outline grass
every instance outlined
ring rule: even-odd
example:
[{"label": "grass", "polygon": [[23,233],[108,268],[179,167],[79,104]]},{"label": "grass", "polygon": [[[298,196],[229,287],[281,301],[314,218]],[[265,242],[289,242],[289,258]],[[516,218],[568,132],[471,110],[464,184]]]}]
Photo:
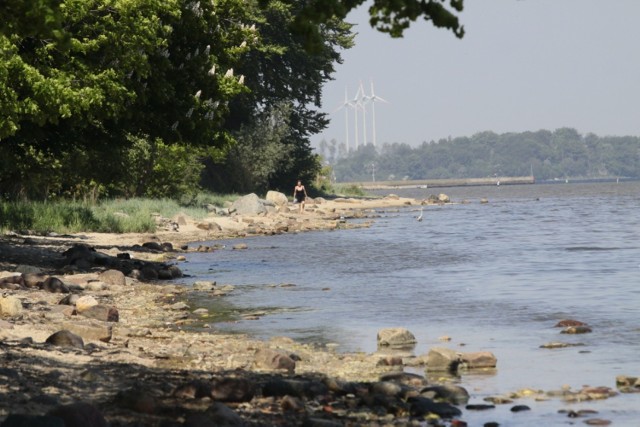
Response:
[{"label": "grass", "polygon": [[166,218],[171,218],[178,214],[182,213],[195,219],[202,219],[208,215],[206,204],[221,206],[228,200],[234,200],[237,195],[220,195],[209,193],[201,193],[187,203],[169,199],[148,199],[140,198],[105,200],[94,204],[72,201],[61,201],[49,202],[27,201],[0,202],[0,231],[32,231],[39,234],[54,232],[61,234],[83,232],[108,232],[117,233],[140,232],[153,232],[156,228],[155,217],[159,215]]}]

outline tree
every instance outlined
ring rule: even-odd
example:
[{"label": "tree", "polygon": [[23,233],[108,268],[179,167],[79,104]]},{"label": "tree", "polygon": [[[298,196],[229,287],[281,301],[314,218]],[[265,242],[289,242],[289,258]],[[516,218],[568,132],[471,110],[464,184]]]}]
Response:
[{"label": "tree", "polygon": [[[456,13],[463,10],[463,0],[373,0],[373,4],[369,7],[370,23],[373,28],[389,34],[393,37],[402,37],[404,32],[411,24],[419,18],[429,21],[438,28],[445,28],[453,32],[459,38],[464,37],[464,28],[460,24]],[[307,48],[313,50],[320,45],[321,38],[318,31],[318,24],[323,24],[334,18],[344,20],[350,11],[363,4],[366,0],[307,0],[299,11],[292,26],[294,32],[301,35],[305,38]],[[285,0],[292,4],[300,3],[295,0]]]}]

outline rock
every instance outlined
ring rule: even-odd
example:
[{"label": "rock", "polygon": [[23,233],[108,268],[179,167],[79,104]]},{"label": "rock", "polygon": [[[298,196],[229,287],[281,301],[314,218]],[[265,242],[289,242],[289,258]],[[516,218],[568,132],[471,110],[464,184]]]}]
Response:
[{"label": "rock", "polygon": [[25,265],[21,264],[17,266],[16,266],[15,270],[17,273],[28,274],[42,275],[44,272],[41,268],[29,265]]},{"label": "rock", "polygon": [[540,348],[551,349],[563,348],[579,346],[583,346],[586,344],[582,343],[573,343],[555,342],[552,342],[541,345]]},{"label": "rock", "polygon": [[420,392],[422,396],[438,401],[445,401],[452,404],[457,405],[467,404],[470,398],[468,391],[464,388],[460,386],[452,384],[444,384],[442,385],[436,385],[423,388]]},{"label": "rock", "polygon": [[100,281],[104,282],[110,286],[126,286],[126,279],[125,274],[118,270],[110,269],[102,272],[99,276]]},{"label": "rock", "polygon": [[467,369],[472,369],[495,368],[497,364],[497,358],[490,352],[474,352],[470,353],[462,353],[461,359]]},{"label": "rock", "polygon": [[257,215],[261,214],[266,213],[266,209],[264,205],[259,198],[255,193],[252,193],[235,200],[232,205],[231,210],[235,210],[236,213],[240,215]]},{"label": "rock", "polygon": [[101,412],[91,404],[83,402],[80,402],[64,406],[60,406],[49,412],[48,415],[60,418],[64,421],[65,427],[84,427],[88,426],[95,427],[107,427],[107,423]]},{"label": "rock", "polygon": [[510,409],[511,412],[521,412],[531,410],[531,409],[529,406],[525,405],[516,405],[511,408]]},{"label": "rock", "polygon": [[410,347],[416,344],[416,338],[411,332],[404,328],[386,328],[378,331],[377,336],[377,340],[378,346],[401,347]]},{"label": "rock", "polygon": [[450,419],[457,416],[459,416],[463,413],[457,408],[447,403],[435,402],[433,400],[420,396],[415,397],[411,397],[407,400],[410,405],[410,412],[412,416],[418,417],[422,417],[429,414],[435,414],[444,419]]},{"label": "rock", "polygon": [[174,279],[179,278],[183,276],[182,270],[178,267],[176,265],[172,265],[167,268],[167,269],[171,275],[171,279]]},{"label": "rock", "polygon": [[76,310],[80,313],[89,309],[90,308],[99,304],[97,300],[92,296],[88,295],[86,295],[78,298],[75,304]]},{"label": "rock", "polygon": [[107,284],[101,281],[91,281],[87,283],[86,284],[84,288],[84,289],[88,291],[97,292],[102,291],[108,288]]},{"label": "rock", "polygon": [[571,319],[563,319],[558,322],[554,327],[560,327],[579,326],[584,326],[587,324],[585,323],[577,320]]},{"label": "rock", "polygon": [[41,288],[42,284],[49,276],[44,274],[38,273],[23,273],[22,276],[25,286],[31,288]]},{"label": "rock", "polygon": [[593,330],[589,327],[584,325],[581,325],[577,326],[569,326],[562,330],[561,333],[564,334],[578,334],[591,333],[592,331]]},{"label": "rock", "polygon": [[54,277],[48,277],[40,286],[41,289],[52,293],[69,293],[70,291],[69,287],[65,284],[59,279]]},{"label": "rock", "polygon": [[159,242],[152,241],[150,242],[146,242],[142,244],[142,247],[154,251],[162,252],[163,251],[163,247],[162,246]]},{"label": "rock", "polygon": [[370,388],[370,393],[375,394],[380,394],[395,397],[399,397],[403,391],[403,387],[401,385],[394,382],[385,381],[381,381],[372,384]]},{"label": "rock", "polygon": [[431,348],[427,356],[427,371],[441,371],[456,372],[461,361],[460,354],[453,350],[445,348]]},{"label": "rock", "polygon": [[115,400],[118,405],[138,413],[154,415],[158,411],[157,398],[153,396],[146,391],[140,388],[135,387],[126,390],[122,390],[115,395]]},{"label": "rock", "polygon": [[267,349],[260,349],[255,353],[254,360],[255,363],[258,368],[272,370],[286,370],[292,373],[295,369],[296,363],[290,356],[280,351],[266,348]]},{"label": "rock", "polygon": [[380,377],[380,381],[389,381],[394,382],[405,385],[409,387],[418,388],[425,387],[427,384],[427,380],[422,376],[417,374],[404,372],[394,372],[392,373],[385,374]]},{"label": "rock", "polygon": [[0,289],[4,289],[15,290],[23,288],[26,284],[22,275],[10,272],[5,272],[0,279]]},{"label": "rock", "polygon": [[4,317],[13,317],[18,315],[23,312],[23,308],[21,300],[14,296],[10,295],[6,296],[0,297],[0,315]]},{"label": "rock", "polygon": [[61,305],[66,305],[75,306],[76,303],[81,296],[77,294],[69,294],[60,300],[58,304]]},{"label": "rock", "polygon": [[52,345],[57,346],[63,347],[84,348],[84,343],[82,338],[68,330],[61,330],[51,335],[47,338],[45,342]]},{"label": "rock", "polygon": [[270,191],[267,192],[265,199],[270,202],[274,203],[277,206],[284,206],[288,204],[288,199],[286,195],[280,192],[270,190]]},{"label": "rock", "polygon": [[106,322],[119,322],[119,313],[117,308],[99,304],[90,307],[83,311],[79,313],[84,317],[98,320]]},{"label": "rock", "polygon": [[215,402],[212,406],[207,409],[206,414],[213,422],[215,427],[240,427],[245,426],[245,423],[240,416],[227,406],[220,402]]},{"label": "rock", "polygon": [[616,386],[621,392],[625,393],[636,392],[640,392],[640,378],[628,376],[620,375],[616,377]]},{"label": "rock", "polygon": [[440,193],[438,196],[438,201],[444,203],[449,203],[450,201],[450,200],[449,196],[443,193]]},{"label": "rock", "polygon": [[248,402],[252,400],[255,394],[256,388],[254,384],[247,379],[239,378],[225,378],[214,382],[211,388],[211,398],[216,401],[225,402]]},{"label": "rock", "polygon": [[141,270],[141,272],[142,280],[149,281],[158,280],[159,276],[158,275],[158,271],[153,267],[149,265],[145,265]]},{"label": "rock", "polygon": [[486,198],[482,198],[480,201],[481,204],[488,204],[489,202],[490,201]]},{"label": "rock", "polygon": [[170,308],[172,310],[180,311],[181,310],[187,310],[190,308],[189,305],[184,302],[178,302],[176,303],[171,305]]},{"label": "rock", "polygon": [[495,409],[495,405],[485,404],[470,404],[465,406],[465,409],[470,410],[475,410],[479,411],[491,409]]},{"label": "rock", "polygon": [[216,284],[216,282],[210,281],[195,281],[193,285],[193,289],[199,291],[211,291],[215,288]]},{"label": "rock", "polygon": [[74,333],[86,340],[92,340],[105,342],[109,342],[112,337],[113,328],[111,324],[91,319],[79,319],[77,320],[64,322],[62,325],[65,329]]},{"label": "rock", "polygon": [[241,243],[233,245],[232,249],[235,250],[244,250],[248,249],[248,245],[245,243]]}]

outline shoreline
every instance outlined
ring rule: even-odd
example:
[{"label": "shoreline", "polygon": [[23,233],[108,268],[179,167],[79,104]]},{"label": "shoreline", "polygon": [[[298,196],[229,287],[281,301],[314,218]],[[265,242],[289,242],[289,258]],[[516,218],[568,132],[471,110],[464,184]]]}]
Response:
[{"label": "shoreline", "polygon": [[[246,335],[227,334],[214,330],[202,332],[185,330],[191,320],[209,313],[195,313],[183,302],[190,293],[223,291],[215,286],[195,290],[190,286],[159,282],[147,283],[128,277],[112,283],[102,273],[53,274],[73,286],[71,294],[93,297],[100,306],[115,308],[119,316],[118,322],[87,320],[59,301],[65,295],[33,289],[6,290],[3,298],[10,296],[20,300],[22,308],[17,315],[0,320],[2,339],[0,343],[5,370],[0,373],[12,385],[0,388],[0,422],[11,413],[45,414],[58,407],[81,401],[91,403],[114,425],[127,425],[135,422],[150,425],[179,420],[184,425],[194,416],[205,413],[221,401],[243,421],[232,425],[298,425],[311,419],[317,425],[375,425],[379,422],[395,425],[409,425],[412,417],[423,418],[436,409],[422,413],[406,396],[420,397],[420,390],[444,375],[422,380],[415,374],[403,373],[405,369],[424,371],[426,356],[413,356],[402,352],[341,353],[311,344],[301,344],[283,336],[261,342]],[[63,250],[76,243],[88,244],[100,252],[114,257],[126,250],[132,257],[150,262],[179,264],[180,251],[144,250],[144,243],[170,243],[176,248],[192,243],[258,235],[369,226],[376,209],[416,208],[430,202],[389,196],[380,200],[340,199],[309,204],[307,213],[299,214],[289,205],[274,214],[251,216],[217,217],[197,222],[185,218],[178,231],[162,231],[152,234],[109,235],[93,233],[76,236],[13,236],[1,240],[2,270],[8,270],[6,254],[13,251],[15,261],[25,256],[23,264],[49,257],[49,266],[58,263]],[[57,330],[78,328],[78,324],[92,333],[102,333],[111,326],[110,338],[105,341],[86,338],[83,347],[54,347],[44,342]],[[383,416],[377,415],[370,400],[375,387],[382,388],[388,406]],[[303,388],[315,387],[322,392],[299,392],[289,383],[273,383],[294,380]],[[348,402],[357,398],[367,402],[364,407],[350,408]],[[221,389],[230,389],[234,397],[220,398]],[[445,412],[439,415],[444,424],[454,418]],[[574,390],[564,390],[569,395],[586,396]],[[203,382],[211,389],[209,393],[200,391]],[[330,391],[332,402],[321,401]],[[612,390],[599,390],[600,396],[608,395]],[[349,218],[359,219],[357,224],[349,223]],[[366,424],[361,418],[363,411],[367,416]],[[272,391],[279,384],[284,390]],[[228,386],[215,388],[222,382]]]}]

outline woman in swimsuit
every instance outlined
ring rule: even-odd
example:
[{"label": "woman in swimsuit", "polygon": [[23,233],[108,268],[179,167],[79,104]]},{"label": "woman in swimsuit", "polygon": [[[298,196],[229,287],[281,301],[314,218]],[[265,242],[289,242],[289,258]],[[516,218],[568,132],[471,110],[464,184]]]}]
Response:
[{"label": "woman in swimsuit", "polygon": [[305,201],[307,196],[305,188],[302,184],[300,180],[299,181],[298,179],[297,184],[294,188],[294,203],[298,203],[299,205],[299,213],[303,213],[304,211]]}]

